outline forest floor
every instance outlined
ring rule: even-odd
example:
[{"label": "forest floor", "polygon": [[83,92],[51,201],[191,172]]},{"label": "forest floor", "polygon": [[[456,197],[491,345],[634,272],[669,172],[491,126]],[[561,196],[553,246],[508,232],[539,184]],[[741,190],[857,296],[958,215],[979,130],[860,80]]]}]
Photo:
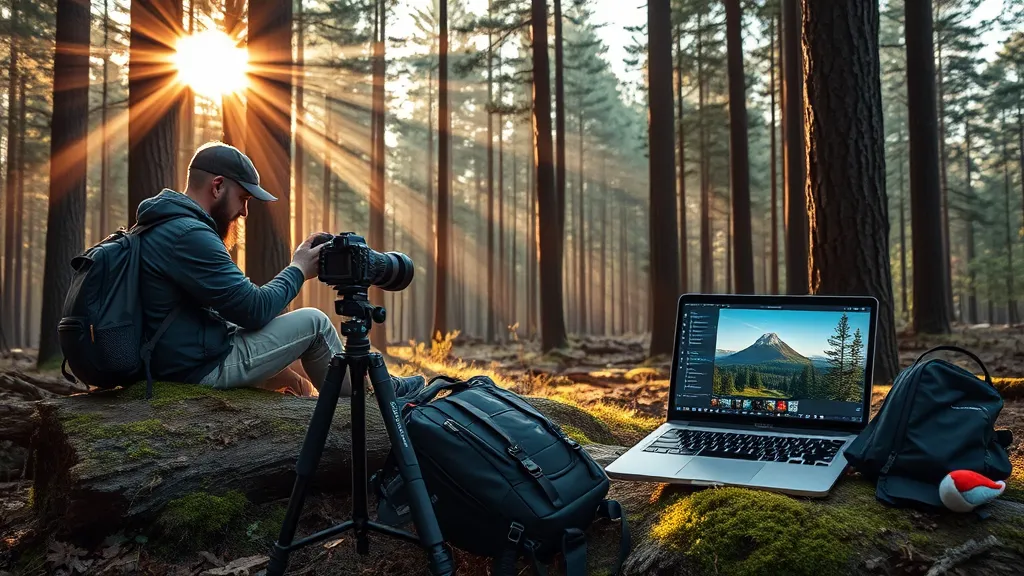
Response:
[{"label": "forest floor", "polygon": [[[455,336],[433,350],[424,344],[388,347],[388,369],[394,374],[444,374],[460,378],[486,373],[502,385],[524,395],[542,396],[580,406],[607,423],[621,445],[635,443],[660,424],[667,408],[669,359],[645,359],[646,338],[634,336],[572,338],[569,348],[542,355],[536,342],[514,341],[491,345]],[[99,549],[87,550],[45,538],[32,519],[30,482],[15,463],[25,459],[9,441],[0,444],[0,576],[81,573],[114,574],[135,573],[192,576],[249,573],[232,567],[251,562],[260,565],[277,534],[285,502],[261,505],[233,520],[221,537],[205,546],[184,548],[172,535],[114,534]],[[901,369],[907,367],[924,351],[938,344],[956,344],[975,352],[985,363],[1007,402],[996,426],[1012,429],[1015,441],[1010,453],[1014,463],[1013,487],[1003,497],[1024,503],[1024,327],[982,326],[957,326],[948,336],[917,336],[902,332],[898,338]],[[423,553],[417,546],[371,538],[370,555],[358,556],[350,539],[344,537],[297,552],[292,557],[289,574],[407,574],[424,569]],[[351,501],[343,495],[308,498],[299,532],[305,535],[349,518]],[[0,371],[13,370],[35,375],[33,352],[28,351],[0,359]],[[459,575],[488,575],[487,565],[472,556],[455,551]],[[872,411],[877,410],[889,387],[874,386]],[[27,400],[14,392],[0,388],[0,403]],[[969,360],[946,354],[946,358],[976,372]]]}]

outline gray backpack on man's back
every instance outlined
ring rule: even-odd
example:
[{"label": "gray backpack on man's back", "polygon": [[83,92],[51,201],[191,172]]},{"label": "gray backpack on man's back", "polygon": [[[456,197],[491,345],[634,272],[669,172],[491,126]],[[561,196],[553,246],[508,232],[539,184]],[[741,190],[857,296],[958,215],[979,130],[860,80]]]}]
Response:
[{"label": "gray backpack on man's back", "polygon": [[[61,371],[69,381],[80,380],[90,386],[105,389],[128,386],[143,379],[147,380],[146,399],[152,397],[152,377],[150,371],[150,359],[156,343],[180,311],[176,308],[168,315],[152,338],[146,340],[145,335],[142,295],[140,288],[141,261],[140,256],[140,235],[155,226],[183,215],[172,216],[146,225],[137,225],[128,230],[123,227],[70,261],[74,272],[57,329],[59,342],[64,358]],[[70,366],[71,374],[65,368]]]}]

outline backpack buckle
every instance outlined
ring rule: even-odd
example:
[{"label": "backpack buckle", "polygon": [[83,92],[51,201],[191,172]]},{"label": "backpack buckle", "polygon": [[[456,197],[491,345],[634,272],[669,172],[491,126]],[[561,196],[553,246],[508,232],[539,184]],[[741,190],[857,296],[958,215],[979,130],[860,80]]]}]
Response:
[{"label": "backpack buckle", "polygon": [[518,445],[513,444],[507,448],[508,453],[514,457],[518,457],[518,456],[522,451]]},{"label": "backpack buckle", "polygon": [[518,544],[520,540],[525,529],[523,525],[517,522],[513,521],[510,525],[510,529],[508,535],[508,540],[514,543]]},{"label": "backpack buckle", "polygon": [[529,474],[535,478],[541,477],[542,473],[542,468],[538,466],[535,462],[528,458],[524,458],[521,462]]}]

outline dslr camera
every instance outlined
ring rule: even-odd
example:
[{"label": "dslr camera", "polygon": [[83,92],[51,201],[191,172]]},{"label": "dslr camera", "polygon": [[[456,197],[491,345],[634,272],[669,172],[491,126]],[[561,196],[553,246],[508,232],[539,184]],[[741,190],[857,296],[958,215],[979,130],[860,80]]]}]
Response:
[{"label": "dslr camera", "polygon": [[362,236],[348,231],[338,235],[320,234],[313,240],[312,245],[327,244],[319,253],[318,280],[340,291],[365,290],[371,286],[376,286],[383,290],[392,291],[400,291],[409,286],[414,276],[414,264],[408,256],[399,252],[378,252],[369,247]]}]

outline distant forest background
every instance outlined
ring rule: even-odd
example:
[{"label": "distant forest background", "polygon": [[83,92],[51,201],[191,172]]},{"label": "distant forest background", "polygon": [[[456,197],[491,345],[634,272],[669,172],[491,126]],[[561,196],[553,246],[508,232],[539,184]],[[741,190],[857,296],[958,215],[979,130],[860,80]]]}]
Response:
[{"label": "distant forest background", "polygon": [[[565,174],[561,301],[569,334],[617,334],[650,332],[657,318],[675,314],[654,305],[651,286],[657,244],[674,244],[678,292],[807,293],[808,224],[816,215],[790,200],[786,189],[803,183],[803,149],[794,163],[785,143],[804,122],[786,111],[785,77],[816,73],[783,51],[785,5],[788,1],[672,0],[667,36],[638,26],[627,65],[642,72],[640,83],[624,83],[613,73],[591,3],[494,0],[473,11],[462,0],[267,1],[135,2],[135,6],[169,5],[181,14],[181,31],[228,30],[244,45],[255,15],[262,31],[290,26],[294,74],[284,88],[294,120],[281,156],[250,154],[288,201],[284,250],[243,235],[234,257],[255,282],[266,281],[283,266],[279,258],[313,230],[361,232],[375,249],[407,252],[417,264],[415,282],[403,293],[374,294],[389,309],[387,324],[374,329],[377,342],[426,341],[439,331],[494,342],[537,337],[543,324],[539,254],[544,249],[536,167],[534,74],[548,77],[555,168]],[[936,289],[952,321],[1019,323],[1018,300],[1024,292],[1024,1],[1006,1],[990,21],[974,16],[982,0],[932,1],[938,120],[940,242],[916,244],[926,260],[943,263],[943,286],[915,285],[908,110],[919,104],[908,100],[906,7],[900,0],[885,0],[878,11],[878,40],[884,137],[884,195],[894,319],[898,328],[911,322],[914,304]],[[57,7],[71,2],[3,0],[0,160],[3,225],[3,328],[9,346],[39,345],[47,228]],[[152,188],[133,187],[129,178],[129,4],[118,0],[92,0],[89,21],[88,149],[83,245],[87,247],[131,220],[138,198],[158,194],[160,185],[182,190],[188,157],[201,142],[223,138],[253,152],[253,130],[231,125],[231,107],[245,107],[247,93],[212,99],[185,89],[173,123],[176,166],[162,166]],[[662,151],[648,134],[648,72],[657,66],[672,84],[675,213],[670,234],[651,233],[665,213],[651,207],[650,151]],[[333,293],[315,281],[306,284],[293,306],[317,306],[333,314]],[[850,213],[841,226],[810,233],[831,242],[858,242],[859,215]],[[730,122],[730,71],[742,73],[745,123]],[[539,70],[531,32],[539,6],[545,6],[547,59]],[[993,60],[980,59],[980,37],[993,28],[1004,38]],[[735,171],[730,156],[737,130],[744,135],[750,168]],[[742,41],[743,56],[730,63],[729,32]],[[650,41],[672,54],[663,62],[649,62]],[[752,277],[735,278],[736,258],[752,262]],[[399,38],[389,26],[411,16],[414,25]],[[819,51],[805,24],[805,54]],[[285,167],[260,165],[258,158],[283,158]],[[450,109],[450,127],[439,124],[443,105]],[[732,196],[742,172],[744,196]],[[246,224],[265,230],[261,215]]]}]

